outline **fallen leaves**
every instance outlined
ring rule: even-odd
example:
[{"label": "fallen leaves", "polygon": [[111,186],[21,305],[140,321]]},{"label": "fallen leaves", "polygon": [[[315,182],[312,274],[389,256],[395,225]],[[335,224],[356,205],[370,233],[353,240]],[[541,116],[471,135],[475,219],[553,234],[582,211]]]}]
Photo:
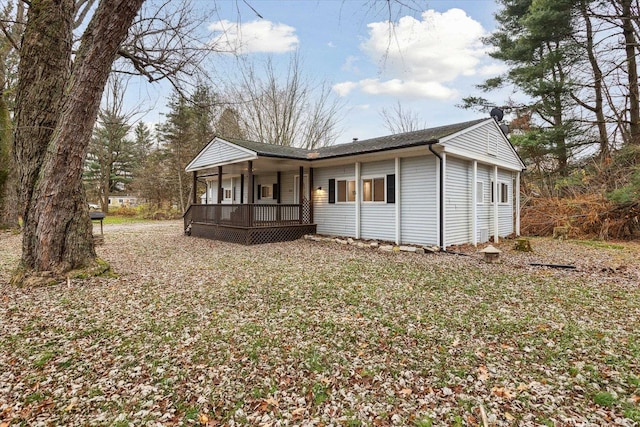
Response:
[{"label": "fallen leaves", "polygon": [[[633,425],[640,403],[637,372],[640,299],[635,264],[627,262],[625,271],[604,273],[594,267],[607,251],[577,253],[582,247],[534,240],[534,250],[543,245],[546,250],[527,255],[513,255],[504,247],[503,264],[487,265],[469,256],[387,254],[302,241],[249,247],[181,236],[179,222],[105,228],[105,244],[99,248],[100,256],[108,260],[120,277],[71,280],[69,286],[21,290],[8,286],[8,272],[19,259],[19,236],[0,235],[0,426],[25,425],[282,425],[541,425],[552,419],[563,425]],[[565,256],[567,251],[581,263],[579,272],[539,271],[527,268],[523,256],[547,258]],[[594,404],[593,397],[608,394],[607,406]]]}]

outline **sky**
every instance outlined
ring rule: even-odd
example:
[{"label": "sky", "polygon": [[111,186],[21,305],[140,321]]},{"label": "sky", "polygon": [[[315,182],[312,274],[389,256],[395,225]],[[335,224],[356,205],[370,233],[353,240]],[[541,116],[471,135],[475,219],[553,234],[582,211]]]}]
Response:
[{"label": "sky", "polygon": [[[354,138],[365,139],[389,134],[380,113],[383,108],[391,109],[398,104],[419,116],[425,128],[481,118],[484,114],[457,108],[464,96],[481,94],[474,86],[505,71],[505,65],[488,57],[488,48],[480,40],[494,29],[497,6],[493,0],[431,0],[416,2],[423,6],[418,10],[393,11],[391,18],[395,25],[388,26],[389,14],[383,9],[370,8],[367,0],[253,0],[249,1],[217,0],[215,12],[207,16],[207,37],[221,47],[237,50],[245,60],[260,62],[269,56],[285,65],[293,53],[297,52],[302,60],[304,76],[316,82],[330,84],[333,93],[343,105],[340,124],[341,134],[337,143],[350,141]],[[152,88],[137,89],[136,99],[147,99],[151,107],[142,121],[161,122],[168,90],[165,85]],[[229,55],[220,54],[211,58],[212,68],[226,79],[233,79],[234,74]],[[201,0],[200,5],[212,5],[207,1]]]}]

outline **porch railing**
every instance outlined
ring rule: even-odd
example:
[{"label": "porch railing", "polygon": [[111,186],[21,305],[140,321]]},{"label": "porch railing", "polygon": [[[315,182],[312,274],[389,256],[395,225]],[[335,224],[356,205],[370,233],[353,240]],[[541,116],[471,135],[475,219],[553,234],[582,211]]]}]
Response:
[{"label": "porch railing", "polygon": [[192,204],[184,215],[186,229],[191,222],[238,227],[269,227],[310,223],[309,205],[306,201],[302,205],[296,204],[244,204],[240,205],[226,204]]}]

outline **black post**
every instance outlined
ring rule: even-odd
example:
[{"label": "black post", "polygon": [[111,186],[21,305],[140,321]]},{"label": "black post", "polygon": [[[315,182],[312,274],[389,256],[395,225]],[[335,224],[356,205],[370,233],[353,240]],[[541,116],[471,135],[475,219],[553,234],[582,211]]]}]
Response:
[{"label": "black post", "polygon": [[303,166],[300,166],[299,169],[299,221],[302,225],[303,221],[303,209],[304,189],[304,183],[303,174],[304,170]]},{"label": "black post", "polygon": [[193,179],[192,198],[192,204],[197,204],[197,171],[194,171],[193,174]]},{"label": "black post", "polygon": [[309,223],[313,223],[314,221],[313,209],[314,203],[314,185],[313,172],[313,168],[309,168],[310,193],[309,208]]},{"label": "black post", "polygon": [[250,159],[248,162],[248,201],[249,205],[248,207],[249,211],[248,226],[251,227],[253,226],[253,215],[254,193],[254,179],[252,167],[253,167],[253,163]]}]

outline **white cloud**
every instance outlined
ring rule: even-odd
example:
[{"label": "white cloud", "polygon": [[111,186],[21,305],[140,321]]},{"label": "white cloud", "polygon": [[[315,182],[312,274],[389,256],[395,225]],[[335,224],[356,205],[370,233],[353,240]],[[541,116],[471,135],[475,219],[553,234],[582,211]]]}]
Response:
[{"label": "white cloud", "polygon": [[357,88],[364,93],[371,95],[389,95],[398,98],[420,98],[443,99],[450,99],[456,96],[457,92],[437,82],[424,82],[413,80],[406,81],[398,79],[380,80],[382,79],[366,79],[356,82],[347,82],[339,83],[333,86],[333,90],[340,96],[345,96]]},{"label": "white cloud", "polygon": [[430,10],[423,12],[420,21],[407,15],[392,26],[387,22],[369,23],[369,37],[362,43],[361,48],[372,61],[383,66],[382,78],[360,80],[358,83],[348,82],[334,86],[335,91],[342,96],[357,87],[365,93],[374,94],[386,94],[404,96],[418,96],[439,99],[448,99],[456,95],[456,91],[448,87],[460,76],[477,75],[480,62],[487,57],[487,49],[480,40],[486,33],[481,24],[471,18],[462,9],[451,9],[443,13]]},{"label": "white cloud", "polygon": [[346,58],[346,59],[344,63],[341,68],[344,71],[356,73],[359,73],[360,71],[356,64],[360,59],[360,58],[356,56],[351,55]]},{"label": "white cloud", "polygon": [[275,23],[264,20],[241,23],[232,22],[227,20],[223,20],[209,24],[209,30],[218,33],[214,38],[211,43],[215,45],[218,49],[240,53],[284,53],[295,50],[299,43],[299,39],[295,33],[296,29],[285,24]]},{"label": "white cloud", "polygon": [[339,83],[334,85],[332,88],[339,96],[345,96],[347,95],[354,89],[358,86],[358,83],[352,82],[342,82],[344,83]]},{"label": "white cloud", "polygon": [[327,44],[328,47],[330,48],[334,48],[336,47],[334,43],[331,41],[330,40]]}]

